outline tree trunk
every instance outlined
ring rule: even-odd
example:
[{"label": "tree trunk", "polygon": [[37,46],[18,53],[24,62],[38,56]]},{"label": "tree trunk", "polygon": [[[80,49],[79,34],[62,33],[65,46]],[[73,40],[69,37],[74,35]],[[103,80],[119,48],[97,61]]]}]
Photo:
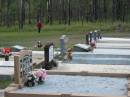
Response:
[{"label": "tree trunk", "polygon": [[61,0],[63,1],[62,4],[63,7],[62,8],[63,12],[62,10],[63,13],[62,14],[62,19],[64,24],[67,24],[67,16],[66,9],[66,5],[65,1],[67,0]]},{"label": "tree trunk", "polygon": [[6,4],[7,2],[7,7],[6,18],[6,22],[5,23],[8,28],[10,25],[10,21],[11,23],[10,19],[11,15],[10,17],[10,12],[9,8],[10,4],[10,0],[7,0]]},{"label": "tree trunk", "polygon": [[19,0],[19,8],[20,6],[19,11],[19,30],[22,31],[23,29],[23,28],[25,21],[25,0]]},{"label": "tree trunk", "polygon": [[2,25],[2,0],[0,0],[0,25]]},{"label": "tree trunk", "polygon": [[71,10],[70,5],[70,0],[68,0],[68,25],[70,25],[70,14]]},{"label": "tree trunk", "polygon": [[29,6],[28,11],[28,23],[31,24],[31,5],[30,0],[28,0],[28,8]]},{"label": "tree trunk", "polygon": [[51,26],[53,22],[52,9],[53,9],[52,6],[52,0],[50,0],[49,11],[49,15],[50,19],[49,22],[50,20],[50,24]]},{"label": "tree trunk", "polygon": [[92,0],[92,4],[93,8],[92,11],[93,9],[93,20],[97,20],[98,16],[97,15],[97,0]]},{"label": "tree trunk", "polygon": [[107,9],[106,0],[103,0],[103,16],[105,17],[103,17],[106,21],[107,13]]},{"label": "tree trunk", "polygon": [[59,8],[58,6],[59,10],[59,15],[58,13],[59,17],[59,24],[63,23],[62,22],[62,1],[64,0],[59,0]]}]

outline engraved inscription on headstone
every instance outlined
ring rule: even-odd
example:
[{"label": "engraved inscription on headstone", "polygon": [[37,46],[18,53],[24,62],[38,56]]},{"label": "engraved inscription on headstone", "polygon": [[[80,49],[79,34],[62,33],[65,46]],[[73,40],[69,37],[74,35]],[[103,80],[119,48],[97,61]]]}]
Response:
[{"label": "engraved inscription on headstone", "polygon": [[49,48],[49,62],[51,62],[54,58],[54,48],[52,44]]},{"label": "engraved inscription on headstone", "polygon": [[31,64],[32,62],[32,58],[30,56],[32,55],[27,55],[23,56],[20,60],[20,63],[22,76],[27,75],[30,71],[31,73],[32,68]]}]

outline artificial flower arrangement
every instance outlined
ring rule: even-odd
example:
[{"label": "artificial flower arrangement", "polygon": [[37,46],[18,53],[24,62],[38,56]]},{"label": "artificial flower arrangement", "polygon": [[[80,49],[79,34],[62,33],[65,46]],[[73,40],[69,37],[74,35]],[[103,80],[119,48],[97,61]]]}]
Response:
[{"label": "artificial flower arrangement", "polygon": [[47,74],[45,69],[41,69],[39,70],[32,72],[34,73],[29,73],[27,76],[27,78],[25,82],[25,86],[30,87],[34,87],[32,86],[38,85],[44,83],[44,82],[46,79]]},{"label": "artificial flower arrangement", "polygon": [[96,48],[96,42],[97,41],[93,40],[92,41],[90,44],[90,45],[92,48]]}]

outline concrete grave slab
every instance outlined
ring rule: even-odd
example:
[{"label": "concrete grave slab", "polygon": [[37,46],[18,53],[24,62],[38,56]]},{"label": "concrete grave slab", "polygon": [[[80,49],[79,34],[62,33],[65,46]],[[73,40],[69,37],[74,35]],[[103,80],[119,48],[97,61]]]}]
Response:
[{"label": "concrete grave slab", "polygon": [[130,47],[129,43],[97,43],[96,46],[98,48],[108,48],[106,49],[110,48],[113,49],[111,48],[115,49],[113,48],[118,49],[130,49]]},{"label": "concrete grave slab", "polygon": [[72,55],[72,61],[71,59],[70,63],[75,64],[101,64],[116,65],[130,65],[130,51],[129,49],[125,50],[127,49],[94,49],[94,51],[92,52],[74,52]]},{"label": "concrete grave slab", "polygon": [[74,76],[58,75],[48,75],[48,76],[45,83],[42,85],[37,86],[35,87],[29,88],[25,87],[25,88],[15,91],[15,93],[37,93],[41,94],[48,93],[56,93],[67,94],[80,93],[78,94],[87,93],[98,95],[104,95],[119,96],[123,96],[127,95],[127,88],[126,86],[128,82],[127,79],[123,78],[117,78],[105,77],[89,76]]},{"label": "concrete grave slab", "polygon": [[99,42],[104,43],[130,43],[130,39],[128,38],[120,38],[108,37],[104,37],[97,42],[101,43]]},{"label": "concrete grave slab", "polygon": [[88,64],[73,64],[63,63],[59,63],[59,66],[58,67],[53,69],[53,70],[60,71],[69,71],[67,72],[72,71],[76,72],[80,71],[95,72],[102,73],[100,72],[105,73],[120,73],[125,74],[126,73],[130,73],[130,65],[104,65],[96,64],[98,65],[94,64],[96,65]]},{"label": "concrete grave slab", "polygon": [[14,61],[0,61],[0,67],[13,67],[14,65]]}]

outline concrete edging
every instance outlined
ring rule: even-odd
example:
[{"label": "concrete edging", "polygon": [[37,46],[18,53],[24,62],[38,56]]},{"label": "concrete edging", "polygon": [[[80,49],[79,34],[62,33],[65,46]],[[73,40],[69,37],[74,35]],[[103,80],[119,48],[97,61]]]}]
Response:
[{"label": "concrete edging", "polygon": [[28,96],[33,97],[53,97],[51,96],[56,97],[130,97],[130,74],[126,74],[125,72],[125,74],[115,73],[98,73],[82,71],[83,72],[72,72],[62,71],[58,72],[60,71],[56,71],[52,70],[54,71],[48,71],[46,72],[50,75],[70,75],[77,76],[75,75],[88,76],[94,76],[109,77],[121,77],[125,78],[124,77],[128,78],[128,82],[127,87],[128,91],[127,96],[116,96],[102,95],[86,94],[68,94],[54,93],[50,93],[46,94],[48,93],[42,94],[36,94],[30,93],[32,94],[22,93],[15,93],[14,91],[20,88],[22,88],[22,85],[11,84],[10,86],[5,89],[5,97],[24,97],[22,96],[26,97],[30,97]]},{"label": "concrete edging", "polygon": [[5,96],[6,97],[24,97],[22,96],[27,97],[128,97],[126,96],[109,96],[101,95],[87,94],[59,94],[61,93],[57,94],[59,93],[55,94],[54,93],[48,94],[50,93],[46,94],[48,93],[44,94],[35,94],[31,93],[33,94],[29,94],[25,93],[27,94],[23,93],[7,93],[6,91]]},{"label": "concrete edging", "polygon": [[79,72],[75,71],[71,72],[65,71],[59,71],[53,70],[49,71],[48,69],[47,74],[52,75],[75,75],[88,76],[95,76],[108,77],[130,77],[130,74],[128,73],[103,73],[91,72],[83,71]]},{"label": "concrete edging", "polygon": [[130,97],[130,77],[128,77],[128,86],[127,84],[128,95],[126,96]]}]

